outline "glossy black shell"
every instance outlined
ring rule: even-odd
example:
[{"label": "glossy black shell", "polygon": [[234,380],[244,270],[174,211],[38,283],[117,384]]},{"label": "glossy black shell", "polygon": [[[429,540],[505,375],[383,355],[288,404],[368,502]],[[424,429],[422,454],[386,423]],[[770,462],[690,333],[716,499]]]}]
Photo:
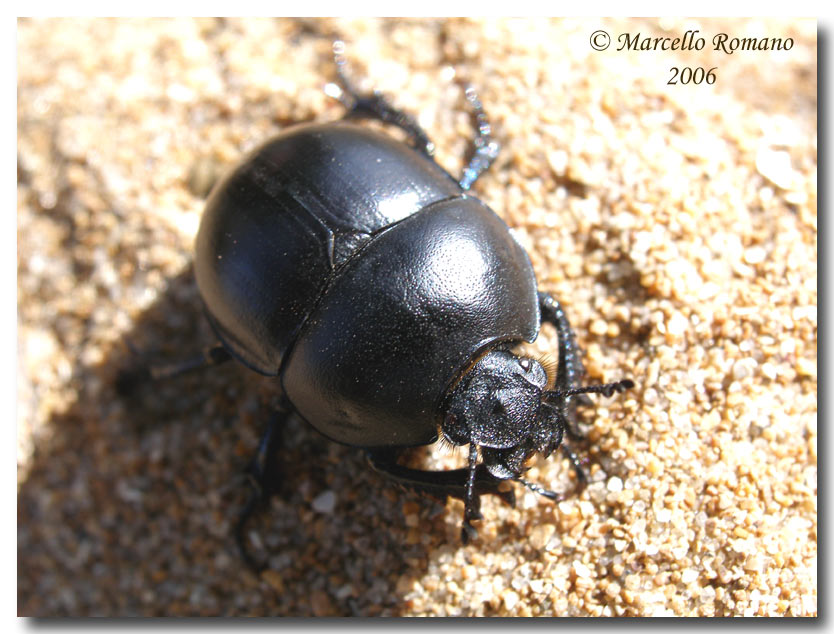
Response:
[{"label": "glossy black shell", "polygon": [[494,212],[468,194],[433,160],[384,134],[349,122],[293,127],[258,148],[216,186],[209,199],[197,237],[195,267],[197,281],[210,320],[219,338],[234,357],[261,374],[280,376],[286,397],[304,418],[327,437],[346,444],[365,447],[411,446],[430,443],[437,437],[440,404],[452,384],[482,351],[501,342],[536,339],[540,322],[536,283],[529,258]]}]

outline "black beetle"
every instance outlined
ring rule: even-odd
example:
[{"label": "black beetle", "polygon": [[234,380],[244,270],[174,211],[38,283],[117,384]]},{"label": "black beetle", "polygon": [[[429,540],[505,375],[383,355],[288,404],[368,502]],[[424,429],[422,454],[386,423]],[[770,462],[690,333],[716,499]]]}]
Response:
[{"label": "black beetle", "polygon": [[[165,368],[147,368],[120,376],[122,389],[139,378],[159,378],[233,358],[259,373],[279,377],[284,405],[272,419],[250,469],[256,492],[238,522],[237,537],[245,558],[251,562],[241,534],[254,505],[275,490],[274,458],[281,421],[293,410],[331,440],[365,449],[373,468],[404,486],[443,497],[450,495],[464,500],[463,542],[477,535],[471,520],[480,519],[479,494],[495,494],[512,504],[514,494],[498,485],[512,479],[553,500],[563,496],[524,479],[525,462],[536,453],[548,455],[563,444],[565,434],[576,435],[572,422],[577,395],[593,392],[609,395],[633,386],[630,380],[579,388],[584,370],[572,330],[558,301],[539,291],[529,258],[497,214],[466,191],[493,160],[498,149],[478,98],[471,88],[465,91],[475,117],[476,137],[470,162],[459,181],[434,162],[431,142],[413,118],[392,106],[381,94],[360,95],[346,76],[341,42],[333,46],[342,89],[329,84],[328,89],[348,107],[347,121],[292,127],[256,149],[211,191],[196,240],[195,275],[208,317],[221,343],[195,361]],[[467,468],[438,472],[407,468],[396,464],[401,449],[433,443],[439,437],[469,448]],[[542,320],[552,323],[558,331],[558,368],[551,378],[540,361],[510,352],[514,345],[537,338]],[[412,146],[349,120],[364,117],[377,119],[405,130]],[[582,483],[585,477],[574,455],[566,449]]]}]

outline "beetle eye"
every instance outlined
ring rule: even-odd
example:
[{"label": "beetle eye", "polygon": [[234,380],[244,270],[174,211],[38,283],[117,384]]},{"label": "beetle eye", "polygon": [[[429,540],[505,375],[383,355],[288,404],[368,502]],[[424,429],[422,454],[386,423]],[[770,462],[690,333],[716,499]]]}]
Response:
[{"label": "beetle eye", "polygon": [[503,404],[497,399],[493,401],[492,405],[491,414],[498,415],[504,413],[505,409]]}]

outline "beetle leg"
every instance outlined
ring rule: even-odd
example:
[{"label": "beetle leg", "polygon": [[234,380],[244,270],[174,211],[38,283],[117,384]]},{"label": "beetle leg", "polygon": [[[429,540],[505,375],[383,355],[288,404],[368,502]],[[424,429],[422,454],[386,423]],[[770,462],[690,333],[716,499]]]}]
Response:
[{"label": "beetle leg", "polygon": [[516,478],[516,480],[527,488],[535,493],[547,498],[555,502],[560,502],[567,498],[567,494],[556,492],[546,488],[538,484],[521,477]]},{"label": "beetle leg", "polygon": [[465,96],[471,107],[476,135],[472,142],[469,161],[463,172],[459,181],[460,187],[464,190],[469,190],[482,173],[487,170],[497,156],[500,150],[500,144],[491,137],[491,126],[485,113],[481,102],[473,86],[465,85]]},{"label": "beetle leg", "polygon": [[141,384],[153,381],[169,379],[193,371],[219,365],[231,359],[230,355],[220,343],[214,346],[206,348],[199,354],[191,358],[178,363],[162,365],[140,365],[135,367],[122,369],[118,372],[115,382],[115,386],[117,393],[123,396],[127,396],[137,389]]},{"label": "beetle leg", "polygon": [[416,148],[427,156],[433,157],[435,146],[426,133],[413,116],[394,106],[379,91],[368,94],[362,94],[348,76],[346,72],[347,61],[344,55],[345,44],[341,41],[335,41],[333,45],[334,59],[341,87],[330,84],[324,89],[328,94],[338,99],[348,110],[345,118],[370,118],[394,125],[406,132],[411,138]]},{"label": "beetle leg", "polygon": [[[575,333],[570,325],[566,315],[559,302],[549,294],[541,291],[538,294],[542,320],[551,324],[556,328],[558,340],[558,366],[555,384],[555,389],[565,391],[578,387],[581,379],[586,372],[581,360],[581,352],[576,341]],[[588,396],[583,394],[565,398],[563,414],[567,422],[565,431],[570,438],[581,439],[584,435],[575,427],[575,409],[577,404],[590,405],[592,402]]]},{"label": "beetle leg", "polygon": [[515,505],[515,496],[512,489],[501,490],[500,483],[504,481],[492,475],[483,464],[472,464],[473,456],[477,462],[477,448],[470,449],[469,467],[445,471],[430,471],[407,468],[396,463],[397,452],[389,450],[375,450],[367,452],[369,463],[375,470],[405,488],[444,499],[450,496],[463,500],[465,504],[465,512],[462,537],[465,544],[468,539],[476,537],[477,533],[469,522],[480,518],[480,495],[490,494],[495,495],[511,506]]},{"label": "beetle leg", "polygon": [[471,521],[482,519],[482,515],[480,511],[480,499],[475,490],[475,479],[477,467],[478,448],[475,442],[470,442],[469,446],[468,475],[464,503],[465,507],[464,512],[464,516],[461,533],[461,540],[465,544],[477,537],[477,530],[471,525]]},{"label": "beetle leg", "polygon": [[556,492],[521,477],[513,478],[530,490],[556,502],[560,502],[571,497],[578,496],[587,485],[587,475],[580,460],[567,444],[562,443],[561,449],[570,462],[573,469],[576,475],[577,481],[575,487],[569,492]]},{"label": "beetle leg", "polygon": [[263,570],[265,564],[257,564],[246,546],[245,529],[246,524],[253,514],[279,489],[282,477],[277,458],[277,452],[281,439],[285,419],[289,412],[285,411],[272,412],[268,421],[266,429],[259,443],[256,451],[245,473],[247,482],[250,488],[249,498],[238,516],[234,531],[234,535],[240,552],[243,558],[250,567],[257,571]]},{"label": "beetle leg", "polygon": [[578,387],[580,380],[585,372],[580,356],[580,350],[576,342],[575,334],[559,302],[549,294],[539,291],[538,296],[543,321],[551,323],[557,329],[558,342],[559,363],[556,380],[556,389],[565,390]]}]

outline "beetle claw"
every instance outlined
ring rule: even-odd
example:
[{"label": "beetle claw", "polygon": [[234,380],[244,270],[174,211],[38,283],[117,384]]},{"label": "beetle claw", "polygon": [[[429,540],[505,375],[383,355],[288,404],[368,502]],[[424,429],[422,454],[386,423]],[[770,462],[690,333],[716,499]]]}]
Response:
[{"label": "beetle claw", "polygon": [[468,520],[464,519],[462,526],[461,533],[461,540],[464,545],[466,545],[472,541],[476,540],[478,536],[478,531],[471,524]]}]

